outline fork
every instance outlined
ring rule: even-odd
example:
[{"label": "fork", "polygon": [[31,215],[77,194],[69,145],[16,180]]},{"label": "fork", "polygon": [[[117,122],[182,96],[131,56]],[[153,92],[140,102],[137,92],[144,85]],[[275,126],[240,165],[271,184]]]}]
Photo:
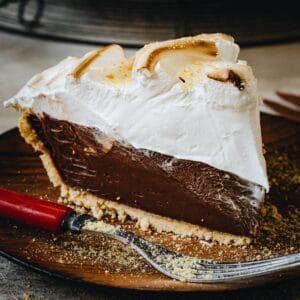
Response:
[{"label": "fork", "polygon": [[282,99],[294,105],[294,106],[299,108],[299,110],[294,110],[292,109],[277,103],[268,99],[264,99],[263,101],[265,105],[276,112],[281,116],[284,117],[293,121],[300,122],[300,96],[280,91],[277,91],[276,94]]},{"label": "fork", "polygon": [[182,255],[168,250],[118,226],[114,226],[97,220],[90,215],[86,214],[78,215],[69,207],[48,201],[42,200],[26,195],[17,193],[6,189],[0,188],[0,216],[5,217],[45,230],[56,233],[68,230],[74,233],[79,233],[83,231],[91,232],[104,235],[122,242],[128,245],[138,253],[145,258],[147,262],[157,270],[169,277],[178,280],[196,283],[217,283],[234,281],[252,278],[259,276],[276,273],[300,267],[300,253],[292,254],[265,260],[240,263],[218,263]]},{"label": "fork", "polygon": [[169,250],[121,228],[114,229],[109,231],[101,229],[102,225],[97,232],[120,241],[128,245],[138,253],[145,258],[145,260],[157,270],[167,276],[177,280],[196,283],[221,283],[252,278],[259,276],[276,273],[293,268],[300,267],[300,253],[292,254],[264,260],[239,263],[220,263],[202,260],[197,258],[182,255]]}]

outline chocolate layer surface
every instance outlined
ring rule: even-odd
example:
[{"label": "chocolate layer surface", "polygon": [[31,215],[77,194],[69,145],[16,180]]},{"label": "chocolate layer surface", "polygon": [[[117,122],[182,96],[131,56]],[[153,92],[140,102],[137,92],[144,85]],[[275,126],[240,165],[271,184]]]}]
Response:
[{"label": "chocolate layer surface", "polygon": [[163,216],[183,221],[221,231],[241,235],[256,236],[258,232],[260,213],[264,192],[263,188],[257,185],[246,181],[232,174],[217,169],[200,162],[176,159],[170,156],[146,150],[139,150],[132,147],[110,139],[98,130],[55,119],[45,114],[39,117],[31,115],[29,121],[48,150],[64,183],[75,189],[79,189],[113,201]]}]

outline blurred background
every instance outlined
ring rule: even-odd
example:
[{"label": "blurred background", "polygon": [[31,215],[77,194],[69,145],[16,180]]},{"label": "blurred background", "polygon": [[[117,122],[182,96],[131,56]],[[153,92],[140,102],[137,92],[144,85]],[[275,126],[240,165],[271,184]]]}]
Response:
[{"label": "blurred background", "polygon": [[160,0],[107,0],[103,1],[91,0],[84,1],[78,0],[0,0],[0,26],[8,31],[23,33],[27,35],[86,43],[98,44],[119,43],[125,46],[136,47],[155,40],[161,40],[196,34],[200,32],[212,33],[222,31],[234,35],[239,44],[243,46],[253,46],[262,44],[295,40],[300,37],[300,19],[295,1],[285,1],[280,3],[265,1],[254,1],[245,2],[233,0],[222,1]]}]

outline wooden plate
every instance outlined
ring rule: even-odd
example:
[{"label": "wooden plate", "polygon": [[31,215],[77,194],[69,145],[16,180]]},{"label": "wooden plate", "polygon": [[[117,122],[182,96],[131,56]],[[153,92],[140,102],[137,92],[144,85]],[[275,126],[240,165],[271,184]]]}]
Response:
[{"label": "wooden plate", "polygon": [[[101,236],[90,234],[75,235],[68,233],[57,235],[50,234],[0,218],[0,253],[7,258],[36,270],[65,279],[69,279],[91,283],[116,287],[145,290],[192,291],[232,290],[261,284],[272,281],[299,275],[300,270],[296,269],[267,276],[256,277],[242,281],[222,284],[196,284],[174,281],[159,273],[145,263],[143,259],[132,250],[120,243]],[[173,250],[189,255],[214,259],[220,261],[241,261],[271,257],[300,251],[299,237],[300,211],[299,207],[300,181],[300,125],[278,118],[267,116],[262,116],[263,138],[266,149],[269,174],[272,185],[268,198],[263,220],[261,236],[249,247],[223,246],[200,241],[195,238],[180,238],[171,234],[160,234],[152,232],[142,232],[136,229],[130,221],[126,221],[125,227]],[[16,128],[0,136],[0,185],[11,189],[56,201],[59,192],[51,186],[37,154],[22,140]]]}]

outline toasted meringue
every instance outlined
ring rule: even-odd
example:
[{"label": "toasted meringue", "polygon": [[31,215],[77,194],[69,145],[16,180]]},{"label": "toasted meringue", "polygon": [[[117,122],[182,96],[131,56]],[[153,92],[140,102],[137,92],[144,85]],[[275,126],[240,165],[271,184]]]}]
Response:
[{"label": "toasted meringue", "polygon": [[263,186],[268,189],[265,161],[262,152],[262,144],[259,117],[260,98],[257,88],[256,81],[251,69],[245,62],[237,60],[239,49],[231,37],[223,34],[203,34],[197,36],[150,44],[139,50],[134,59],[126,58],[121,47],[115,44],[89,53],[81,59],[70,58],[36,76],[14,97],[5,103],[8,105],[15,105],[33,110],[36,114],[45,112],[58,119],[67,120],[78,124],[97,128],[108,135],[138,149],[151,150],[177,158],[203,162],[219,169],[233,173],[245,179]]},{"label": "toasted meringue", "polygon": [[81,61],[75,68],[71,74],[75,79],[79,79],[87,70],[91,70],[96,69],[108,67],[110,68],[115,65],[118,64],[125,59],[124,50],[118,45],[110,45],[91,52],[85,55]]}]

